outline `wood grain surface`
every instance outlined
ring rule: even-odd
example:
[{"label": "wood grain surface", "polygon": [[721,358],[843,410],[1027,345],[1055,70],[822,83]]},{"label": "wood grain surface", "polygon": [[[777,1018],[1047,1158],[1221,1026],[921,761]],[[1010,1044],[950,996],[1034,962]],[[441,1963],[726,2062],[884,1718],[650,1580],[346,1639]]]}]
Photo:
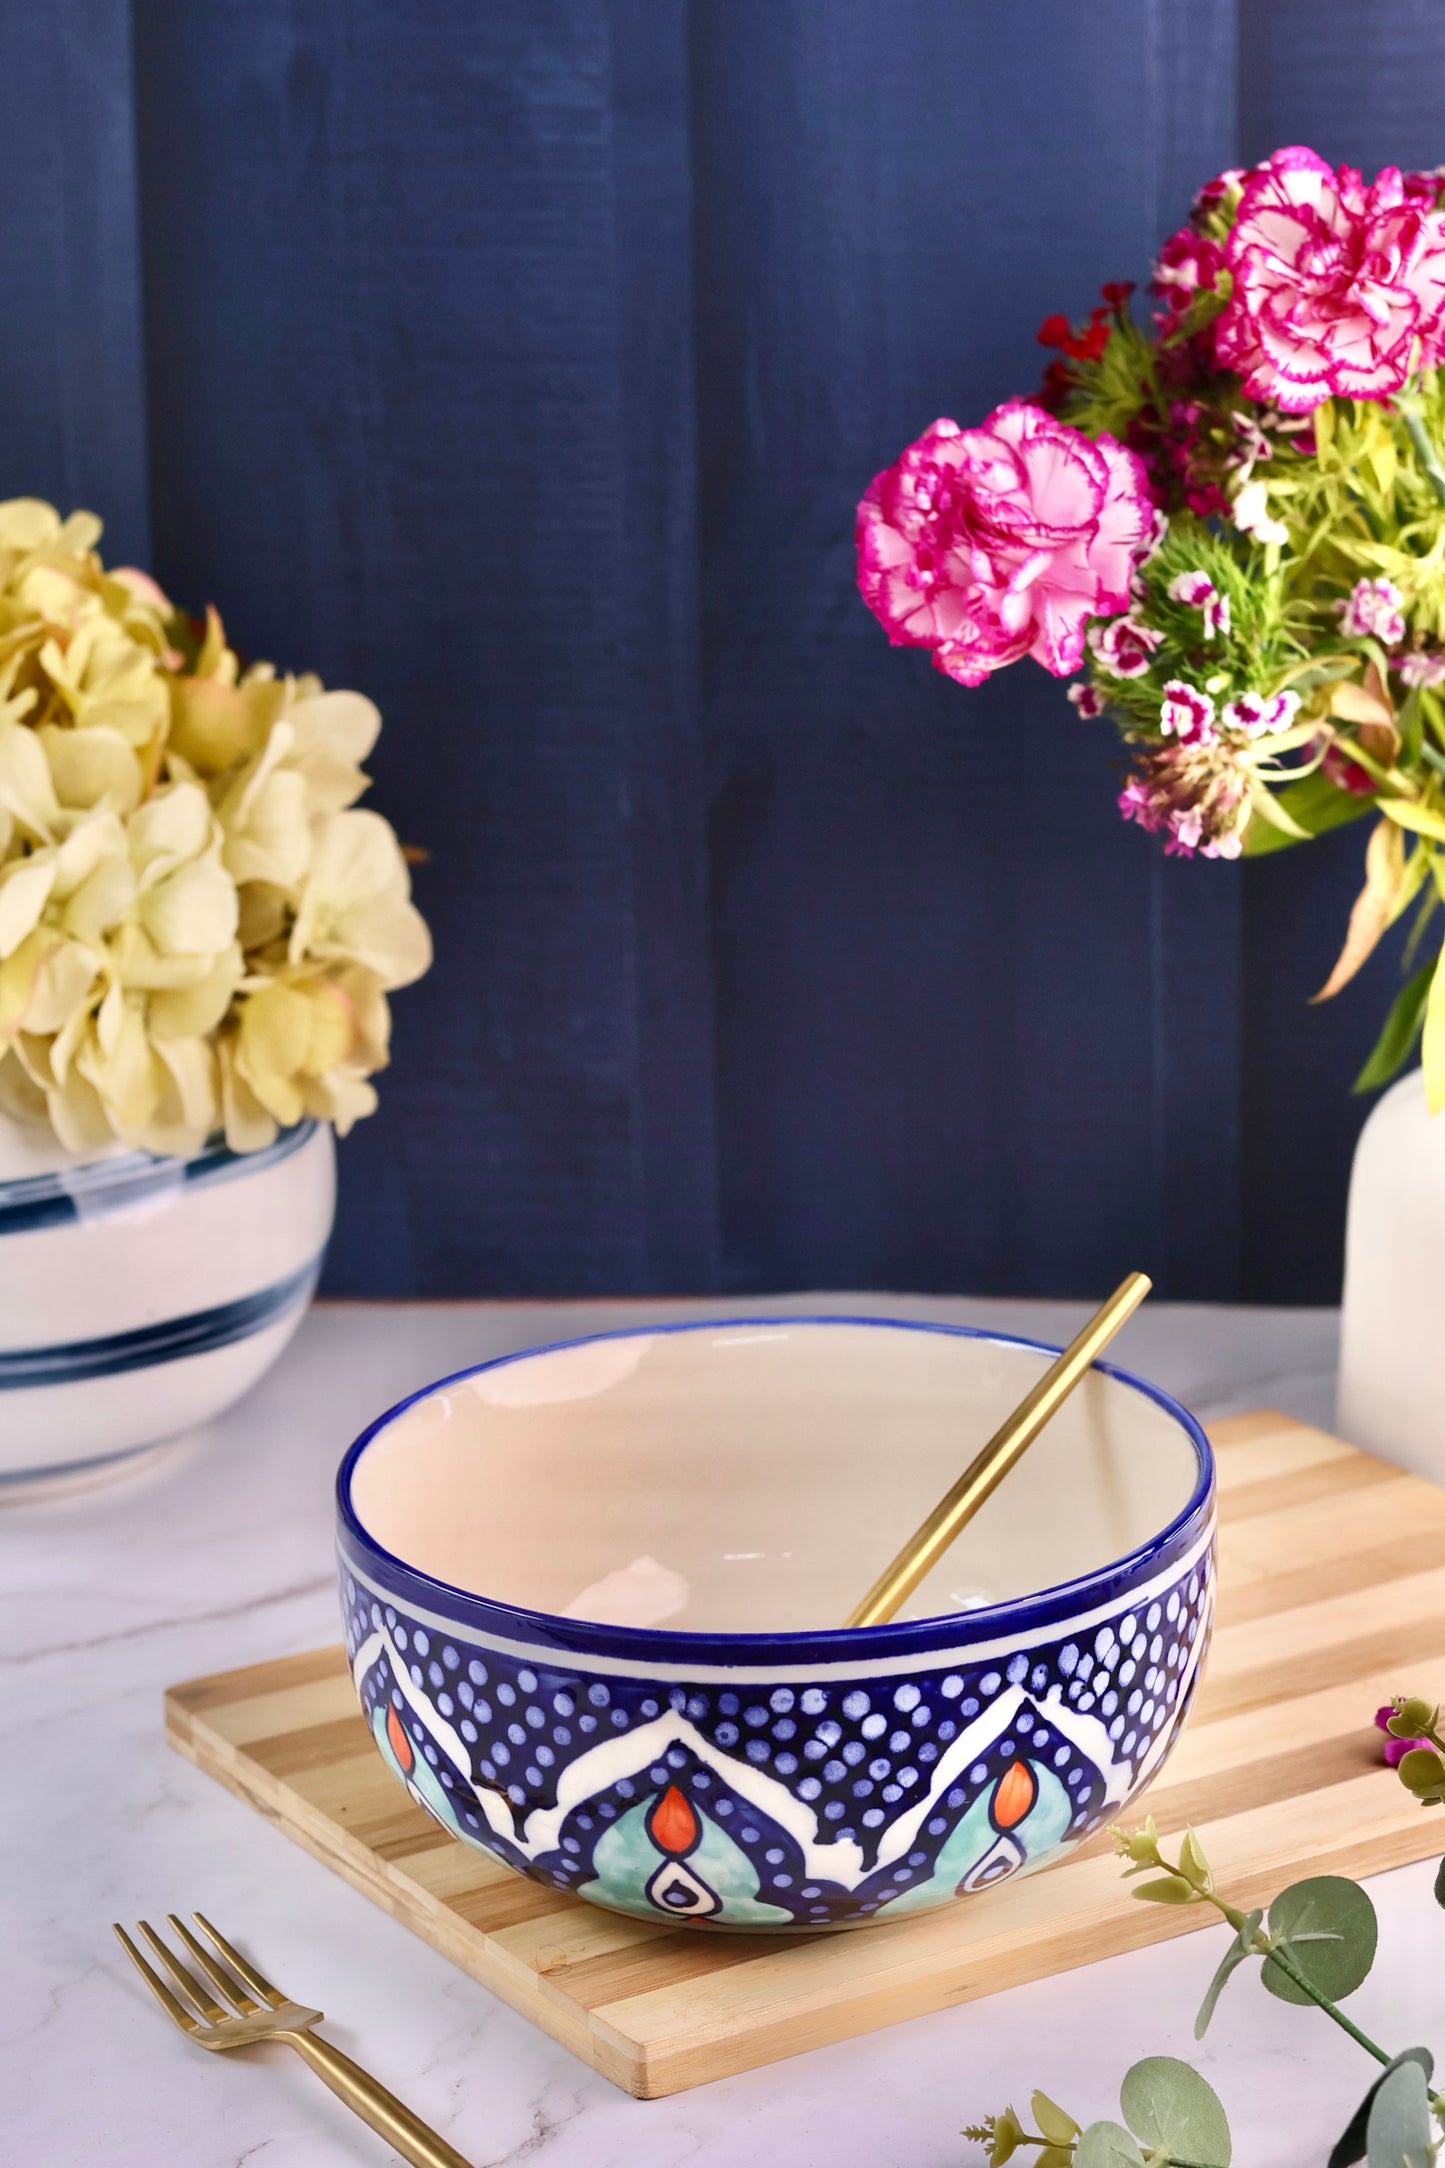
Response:
[{"label": "wood grain surface", "polygon": [[[525,1879],[454,1840],[409,1800],[371,1746],[338,1645],[189,1682],[165,1695],[170,1743],[443,1953],[626,2091],[652,2098],[1215,1922],[1213,1913],[1132,1903],[1108,1839],[1100,1835],[1059,1866],[917,1917],[836,1936],[711,1936],[615,1915]],[[1262,1902],[1299,1874],[1376,1872],[1441,1850],[1439,1817],[1423,1814],[1383,1763],[1372,1713],[1394,1691],[1436,1692],[1445,1663],[1445,1492],[1296,1421],[1264,1411],[1217,1424],[1222,1524],[1218,1621],[1204,1681],[1185,1734],[1147,1796],[1162,1833],[1198,1825],[1219,1879],[1242,1904]]]}]

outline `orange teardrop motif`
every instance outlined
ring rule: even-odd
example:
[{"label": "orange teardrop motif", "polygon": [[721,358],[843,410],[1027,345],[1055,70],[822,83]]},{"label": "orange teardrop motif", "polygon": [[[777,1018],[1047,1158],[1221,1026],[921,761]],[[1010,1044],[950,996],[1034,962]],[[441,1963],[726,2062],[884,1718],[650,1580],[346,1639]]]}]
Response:
[{"label": "orange teardrop motif", "polygon": [[409,1774],[414,1766],[415,1756],[412,1745],[399,1719],[394,1705],[387,1709],[386,1728],[388,1740],[404,1773]]},{"label": "orange teardrop motif", "polygon": [[648,1822],[649,1833],[659,1849],[673,1856],[681,1856],[691,1849],[698,1839],[699,1829],[697,1817],[689,1802],[675,1785],[670,1785],[654,1807]]},{"label": "orange teardrop motif", "polygon": [[1011,1830],[1023,1820],[1034,1805],[1037,1795],[1037,1782],[1031,1770],[1023,1760],[1014,1760],[998,1784],[990,1812],[994,1825],[1001,1830]]}]

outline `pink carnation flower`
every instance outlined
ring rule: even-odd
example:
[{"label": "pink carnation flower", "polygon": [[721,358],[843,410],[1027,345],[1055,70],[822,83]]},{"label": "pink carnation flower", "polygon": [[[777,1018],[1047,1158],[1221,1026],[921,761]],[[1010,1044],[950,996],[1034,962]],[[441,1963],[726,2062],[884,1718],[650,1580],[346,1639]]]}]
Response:
[{"label": "pink carnation flower", "polygon": [[1334,169],[1306,147],[1281,149],[1248,179],[1225,250],[1233,294],[1215,329],[1215,353],[1221,365],[1238,370],[1248,394],[1294,414],[1310,411],[1331,395],[1379,399],[1399,388],[1419,362],[1432,367],[1440,356],[1442,310],[1445,306],[1445,217],[1406,191],[1398,169],[1386,167],[1368,188],[1353,168]]},{"label": "pink carnation flower", "polygon": [[1095,719],[1104,713],[1105,703],[1095,687],[1086,681],[1069,687],[1067,697],[1081,718],[1088,720]]},{"label": "pink carnation flower", "polygon": [[1148,671],[1152,651],[1162,643],[1164,635],[1131,614],[1092,628],[1089,635],[1089,644],[1101,666],[1113,676],[1129,679],[1144,675]]},{"label": "pink carnation flower", "polygon": [[1220,593],[1207,573],[1201,570],[1191,570],[1178,574],[1167,588],[1169,598],[1201,611],[1203,622],[1202,628],[1204,639],[1211,639],[1216,632],[1227,635],[1231,628],[1231,605],[1228,595]]},{"label": "pink carnation flower", "polygon": [[1284,690],[1269,698],[1250,690],[1225,706],[1221,719],[1226,729],[1237,731],[1250,738],[1279,733],[1290,726],[1301,704],[1300,696],[1292,690]]},{"label": "pink carnation flower", "polygon": [[1081,665],[1088,619],[1126,608],[1133,565],[1153,534],[1153,507],[1140,461],[1106,434],[1093,441],[1028,402],[1012,400],[970,431],[941,419],[873,482],[858,509],[857,536],[859,590],[894,642],[929,647],[936,666],[965,684],[978,685],[996,669],[1030,653],[1056,676],[1069,675]]},{"label": "pink carnation flower", "polygon": [[1162,244],[1152,270],[1152,290],[1165,304],[1164,315],[1177,316],[1186,313],[1198,291],[1215,289],[1225,262],[1224,252],[1219,243],[1190,225],[1184,225]]},{"label": "pink carnation flower", "polygon": [[1350,637],[1374,635],[1387,646],[1397,645],[1406,637],[1406,622],[1403,612],[1403,595],[1396,585],[1385,577],[1359,580],[1348,599],[1336,605],[1341,615],[1343,631]]},{"label": "pink carnation flower", "polygon": [[1396,666],[1400,678],[1408,687],[1435,686],[1445,680],[1445,654],[1420,651],[1405,655]]},{"label": "pink carnation flower", "polygon": [[1178,679],[1166,682],[1159,718],[1160,731],[1166,736],[1173,735],[1184,745],[1207,745],[1213,743],[1217,735],[1214,723],[1215,703],[1209,694]]}]

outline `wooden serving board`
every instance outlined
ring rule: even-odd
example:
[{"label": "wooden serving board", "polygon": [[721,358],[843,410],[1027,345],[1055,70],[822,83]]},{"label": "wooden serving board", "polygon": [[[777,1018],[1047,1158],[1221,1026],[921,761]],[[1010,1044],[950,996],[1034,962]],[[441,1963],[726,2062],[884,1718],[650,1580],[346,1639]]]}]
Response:
[{"label": "wooden serving board", "polygon": [[[170,1743],[468,1972],[629,2093],[652,2098],[1215,1922],[1213,1913],[1132,1903],[1108,1838],[1098,1837],[1057,1867],[898,1923],[824,1937],[701,1935],[612,1914],[524,1879],[454,1840],[408,1799],[377,1755],[360,1715],[338,1646],[178,1685],[165,1696]],[[1206,1675],[1185,1734],[1146,1799],[1163,1833],[1198,1825],[1221,1884],[1248,1906],[1304,1873],[1369,1873],[1441,1851],[1441,1818],[1422,1812],[1383,1763],[1373,1712],[1394,1691],[1440,1692],[1445,1670],[1445,1492],[1296,1421],[1266,1411],[1217,1424],[1222,1524],[1218,1623]]]}]

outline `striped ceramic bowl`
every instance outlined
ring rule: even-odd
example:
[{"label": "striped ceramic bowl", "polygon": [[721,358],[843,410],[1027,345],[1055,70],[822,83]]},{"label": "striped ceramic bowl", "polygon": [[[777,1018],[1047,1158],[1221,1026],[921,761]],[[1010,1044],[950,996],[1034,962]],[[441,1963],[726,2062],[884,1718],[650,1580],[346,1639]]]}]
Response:
[{"label": "striped ceramic bowl", "polygon": [[0,1500],[121,1470],[149,1448],[195,1430],[236,1400],[273,1362],[300,1321],[316,1281],[334,1210],[334,1160],[330,1130],[304,1121],[261,1152],[237,1156],[218,1142],[187,1162],[119,1150],[84,1163],[0,1116]]}]

